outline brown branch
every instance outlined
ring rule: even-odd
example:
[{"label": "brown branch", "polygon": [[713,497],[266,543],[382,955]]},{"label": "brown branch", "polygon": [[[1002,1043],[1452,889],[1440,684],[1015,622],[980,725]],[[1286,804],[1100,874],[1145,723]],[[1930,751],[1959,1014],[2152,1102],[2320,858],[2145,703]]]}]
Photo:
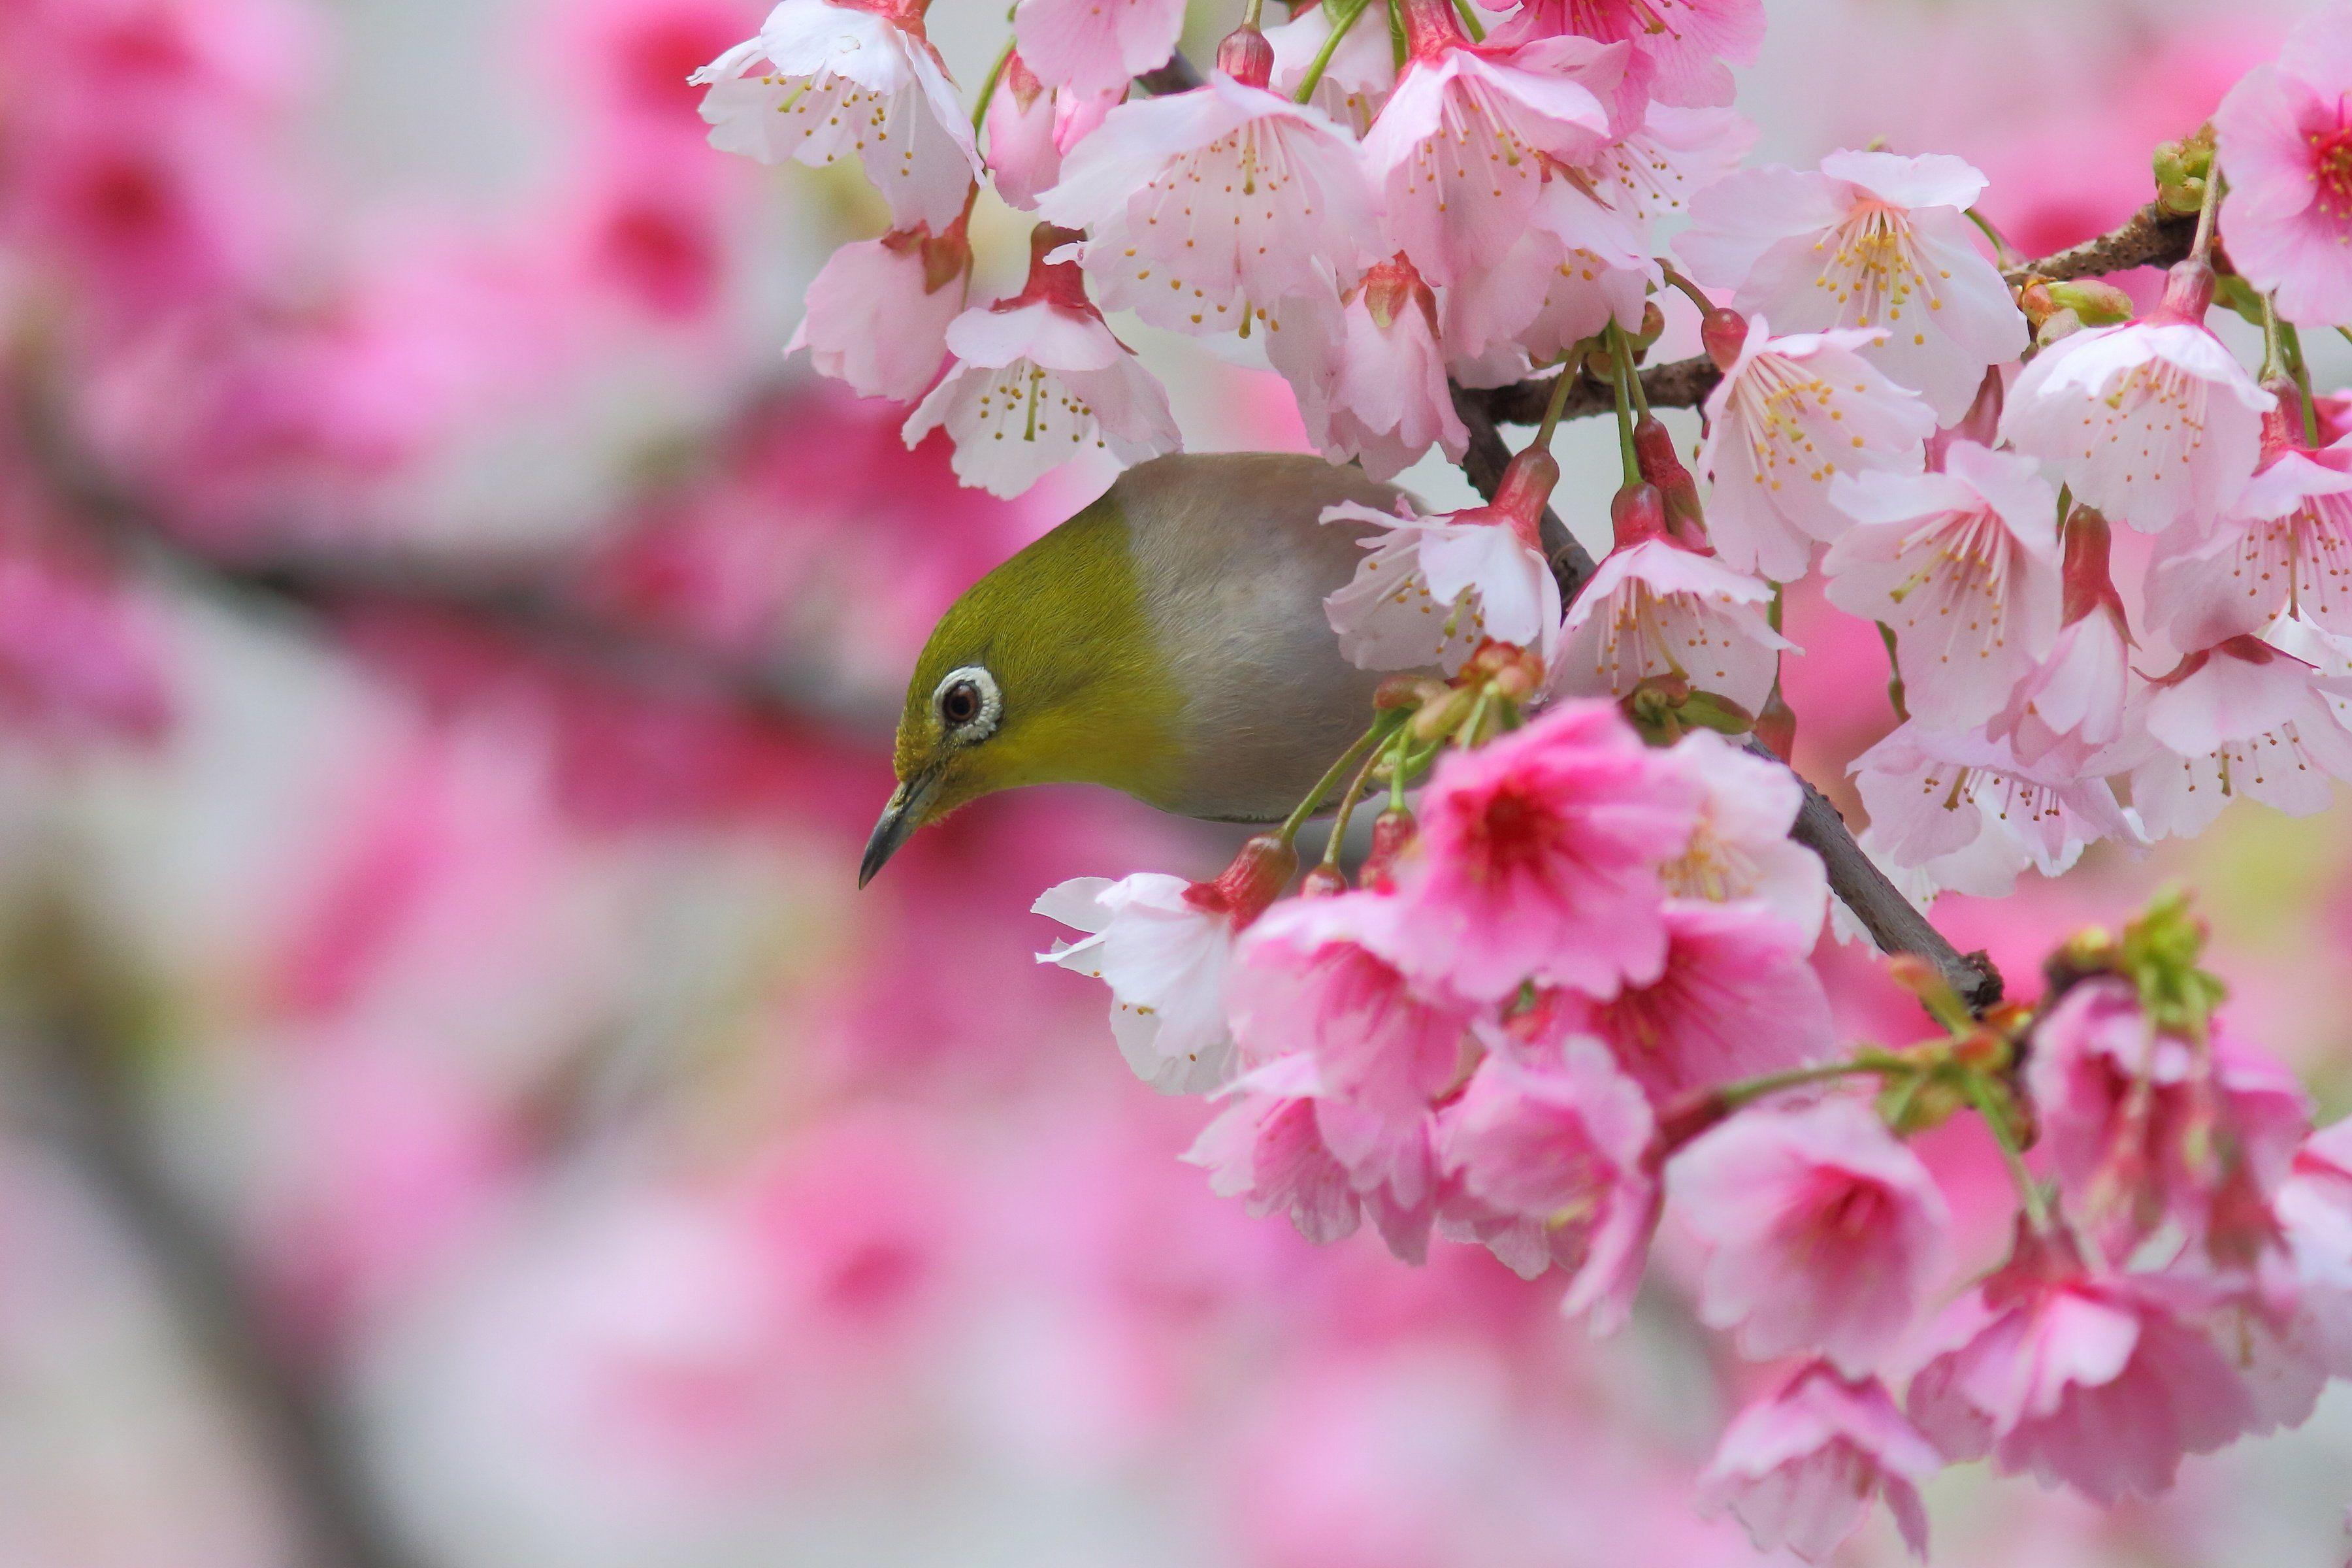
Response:
[{"label": "brown branch", "polygon": [[2112,232],[2039,259],[2027,261],[2004,271],[2003,278],[2014,287],[2036,280],[2054,282],[2125,271],[2144,266],[2168,266],[2188,258],[2196,227],[2195,216],[2172,216],[2152,202]]}]

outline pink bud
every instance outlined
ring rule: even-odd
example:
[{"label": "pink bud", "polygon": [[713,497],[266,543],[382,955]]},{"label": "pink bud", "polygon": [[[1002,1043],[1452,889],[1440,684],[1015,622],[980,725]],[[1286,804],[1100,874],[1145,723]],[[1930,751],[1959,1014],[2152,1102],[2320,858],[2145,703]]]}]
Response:
[{"label": "pink bud", "polygon": [[1709,312],[1703,321],[1701,330],[1703,346],[1718,369],[1727,373],[1737,362],[1748,336],[1748,325],[1745,318],[1733,310],[1719,308]]},{"label": "pink bud", "polygon": [[1226,36],[1219,45],[1215,66],[1242,85],[1263,89],[1268,87],[1275,60],[1273,47],[1260,30],[1255,26],[1244,25]]}]

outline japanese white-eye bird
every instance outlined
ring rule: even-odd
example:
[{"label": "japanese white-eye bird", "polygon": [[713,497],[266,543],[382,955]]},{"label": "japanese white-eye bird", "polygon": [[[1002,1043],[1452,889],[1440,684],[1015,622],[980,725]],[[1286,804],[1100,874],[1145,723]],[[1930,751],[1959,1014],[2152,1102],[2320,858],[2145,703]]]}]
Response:
[{"label": "japanese white-eye bird", "polygon": [[1311,455],[1171,455],[1131,468],[1097,500],[986,574],[947,611],[931,634],[910,680],[895,742],[896,788],[873,832],[859,868],[862,887],[919,827],[985,794],[1041,783],[1078,782],[1110,785],[1171,814],[1255,823],[1284,818],[1365,728],[1382,672],[1360,669],[1343,658],[1321,601],[1351,580],[1362,557],[1360,525],[1319,521],[1325,509],[1348,500],[1385,512],[1398,510],[1400,491]]}]

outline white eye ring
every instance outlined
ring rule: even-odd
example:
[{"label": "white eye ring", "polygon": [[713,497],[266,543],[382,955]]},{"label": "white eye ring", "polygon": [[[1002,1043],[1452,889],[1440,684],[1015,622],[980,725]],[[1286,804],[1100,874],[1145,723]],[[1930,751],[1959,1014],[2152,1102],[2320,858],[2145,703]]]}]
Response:
[{"label": "white eye ring", "polygon": [[[950,671],[937,684],[930,701],[946,734],[961,744],[972,744],[985,740],[998,729],[1003,709],[1000,690],[992,673],[982,666],[964,666]],[[961,683],[971,686],[978,697],[979,706],[973,715],[959,723],[950,721],[945,710],[947,694]]]}]

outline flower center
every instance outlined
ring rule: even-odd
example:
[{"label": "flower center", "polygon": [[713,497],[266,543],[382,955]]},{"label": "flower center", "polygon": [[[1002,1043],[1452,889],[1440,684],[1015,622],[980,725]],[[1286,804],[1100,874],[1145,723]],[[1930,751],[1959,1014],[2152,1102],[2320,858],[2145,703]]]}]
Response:
[{"label": "flower center", "polygon": [[2352,126],[2341,126],[2329,132],[2313,132],[2307,138],[2311,149],[2314,183],[2317,192],[2317,206],[2326,216],[2339,221],[2352,220]]}]

